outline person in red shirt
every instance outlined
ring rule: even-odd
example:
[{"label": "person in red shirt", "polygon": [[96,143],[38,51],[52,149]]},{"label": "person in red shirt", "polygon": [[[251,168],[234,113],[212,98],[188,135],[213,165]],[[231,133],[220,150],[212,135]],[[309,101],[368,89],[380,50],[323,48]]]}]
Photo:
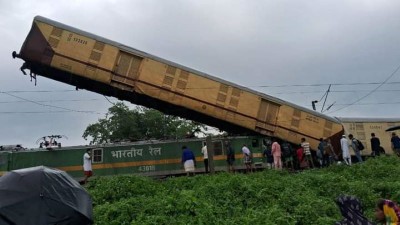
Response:
[{"label": "person in red shirt", "polygon": [[303,169],[308,168],[308,161],[305,159],[304,154],[304,150],[301,144],[300,143],[299,147],[296,152],[297,153],[297,157],[299,164],[300,169]]}]

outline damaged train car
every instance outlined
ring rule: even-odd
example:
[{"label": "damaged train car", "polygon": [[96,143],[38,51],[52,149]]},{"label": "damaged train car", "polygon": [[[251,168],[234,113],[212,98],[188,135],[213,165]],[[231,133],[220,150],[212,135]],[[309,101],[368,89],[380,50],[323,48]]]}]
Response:
[{"label": "damaged train car", "polygon": [[344,132],[343,126],[339,120],[279,99],[181,65],[104,38],[51,20],[37,15],[34,20],[30,31],[19,53],[13,51],[13,58],[18,57],[25,61],[20,70],[29,69],[32,78],[36,79],[36,74],[45,77],[72,85],[79,89],[84,89],[159,110],[165,113],[178,116],[200,122],[232,133],[248,135],[262,135],[274,137],[294,143],[299,143],[302,136],[310,142],[312,148],[316,149],[319,138],[325,137],[338,141]]}]

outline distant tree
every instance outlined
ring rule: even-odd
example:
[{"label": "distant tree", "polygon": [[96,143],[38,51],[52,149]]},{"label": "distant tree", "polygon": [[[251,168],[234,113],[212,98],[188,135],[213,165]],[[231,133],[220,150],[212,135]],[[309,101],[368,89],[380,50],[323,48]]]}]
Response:
[{"label": "distant tree", "polygon": [[93,144],[97,144],[125,140],[135,141],[133,140],[158,139],[174,139],[187,137],[187,134],[194,135],[208,129],[205,125],[192,121],[187,120],[174,116],[166,115],[156,110],[143,107],[139,107],[131,109],[120,101],[109,108],[105,118],[99,119],[97,123],[89,124],[82,135],[87,141],[87,138],[91,138]]}]

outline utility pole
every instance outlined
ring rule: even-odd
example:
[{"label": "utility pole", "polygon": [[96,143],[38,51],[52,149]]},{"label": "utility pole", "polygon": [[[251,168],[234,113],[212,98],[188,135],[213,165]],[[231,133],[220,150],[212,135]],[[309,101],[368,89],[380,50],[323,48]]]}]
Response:
[{"label": "utility pole", "polygon": [[330,84],[326,93],[323,105],[321,111],[322,114],[327,98],[330,91],[331,84]]},{"label": "utility pole", "polygon": [[207,136],[206,139],[206,143],[207,147],[208,157],[210,173],[213,174],[215,173],[214,162],[213,158],[214,156],[214,145],[213,147],[211,136]]}]

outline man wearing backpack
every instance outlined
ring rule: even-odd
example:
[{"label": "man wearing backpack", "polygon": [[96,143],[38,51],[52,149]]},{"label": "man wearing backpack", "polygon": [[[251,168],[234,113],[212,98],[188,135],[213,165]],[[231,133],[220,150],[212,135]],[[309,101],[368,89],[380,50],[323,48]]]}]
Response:
[{"label": "man wearing backpack", "polygon": [[364,148],[362,145],[361,141],[360,143],[356,138],[354,138],[352,134],[349,134],[348,136],[351,141],[351,146],[353,149],[355,153],[356,157],[358,160],[358,162],[363,162],[361,155],[361,150],[365,149]]},{"label": "man wearing backpack", "polygon": [[291,145],[286,141],[283,141],[282,145],[281,145],[283,161],[284,161],[284,165],[286,168],[294,170],[293,159],[293,149]]}]

